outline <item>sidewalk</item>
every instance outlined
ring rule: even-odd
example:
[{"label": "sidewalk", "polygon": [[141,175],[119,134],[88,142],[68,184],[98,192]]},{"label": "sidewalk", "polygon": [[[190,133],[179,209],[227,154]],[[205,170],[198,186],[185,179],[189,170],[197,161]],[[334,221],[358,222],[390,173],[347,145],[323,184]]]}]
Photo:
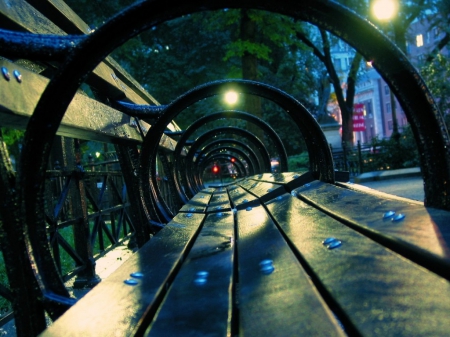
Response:
[{"label": "sidewalk", "polygon": [[421,177],[421,172],[419,166],[414,168],[409,168],[393,170],[380,171],[376,171],[364,173],[354,178],[354,182],[361,184],[365,182],[385,180],[402,178]]},{"label": "sidewalk", "polygon": [[383,192],[415,200],[422,201],[424,200],[424,193],[423,180],[420,172],[420,168],[410,168],[406,169],[386,171],[380,171],[363,173],[353,179],[354,183],[358,184]]}]

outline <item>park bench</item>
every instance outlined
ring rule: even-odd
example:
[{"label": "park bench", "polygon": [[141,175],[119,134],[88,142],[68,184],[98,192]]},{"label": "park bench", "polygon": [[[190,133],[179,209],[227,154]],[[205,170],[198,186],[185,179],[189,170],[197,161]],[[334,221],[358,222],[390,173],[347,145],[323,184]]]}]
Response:
[{"label": "park bench", "polygon": [[[438,126],[440,122],[426,90],[412,68],[370,25],[333,2],[284,1],[285,7],[272,4],[256,5],[251,1],[217,1],[213,4],[199,0],[188,2],[173,15],[176,7],[157,13],[164,5],[162,1],[144,2],[136,5],[90,34],[79,44],[76,36],[68,38],[67,50],[74,49],[71,60],[53,71],[57,73],[50,82],[33,68],[34,63],[27,61],[27,67],[1,59],[2,65],[10,71],[10,79],[1,83],[1,117],[8,125],[23,128],[28,123],[24,152],[30,156],[23,165],[36,162],[34,171],[43,172],[48,157],[47,138],[40,142],[33,138],[41,126],[48,126],[49,133],[116,144],[128,192],[139,249],[111,275],[99,283],[80,300],[75,301],[62,290],[45,252],[37,246],[46,244],[35,228],[42,222],[39,194],[29,185],[40,184],[41,178],[25,166],[21,174],[22,202],[25,214],[19,216],[27,231],[25,239],[11,228],[15,223],[2,211],[3,230],[10,241],[31,247],[29,254],[19,253],[23,277],[32,280],[9,286],[18,292],[27,291],[26,295],[13,303],[17,322],[30,326],[22,327],[22,335],[35,335],[43,330],[40,317],[26,308],[45,310],[55,320],[40,336],[245,335],[290,336],[294,335],[343,336],[409,336],[414,335],[439,336],[448,335],[450,300],[449,207],[447,153],[447,137]],[[138,119],[130,126],[130,116],[147,116],[141,110],[143,105],[153,106],[158,103],[110,58],[104,59],[112,45],[99,47],[95,40],[112,32],[124,40],[153,25],[172,17],[202,9],[241,7],[262,8],[287,14],[327,27],[334,33],[349,40],[366,56],[380,61],[379,70],[391,84],[423,141],[422,171],[424,175],[426,204],[374,191],[348,182],[348,172],[335,172],[328,145],[309,113],[285,93],[264,84],[245,81],[220,81],[196,88],[161,109],[145,108],[158,116],[148,133],[149,125]],[[307,141],[310,157],[310,171],[273,173],[267,166],[266,149],[248,150],[248,177],[224,184],[204,184],[196,166],[205,167],[215,160],[225,160],[211,149],[195,162],[187,161],[195,154],[188,152],[200,141],[188,142],[183,136],[175,141],[167,136],[167,127],[181,110],[202,98],[221,93],[232,85],[245,93],[259,94],[276,102],[289,112]],[[52,26],[53,22],[71,33],[89,33],[88,28],[60,1],[49,0],[40,2],[19,2],[11,7],[0,1],[0,13],[10,21],[3,28],[37,33],[64,34]],[[172,156],[172,164],[165,167],[168,176],[172,174],[169,197],[162,196],[157,187],[154,169],[156,156],[164,162],[164,153]],[[91,71],[86,83],[96,89],[95,99],[74,91],[80,78]],[[55,92],[63,103],[52,106],[62,120],[42,114]],[[19,36],[17,50],[5,49],[16,56],[29,51],[24,43],[26,36]],[[375,50],[361,46],[368,37],[375,43]],[[9,178],[2,166],[2,185]],[[20,70],[21,81],[14,78],[13,70]],[[138,143],[141,147],[139,164],[136,159]],[[31,270],[25,269],[30,260],[35,264]],[[105,104],[109,101],[128,101],[124,103]],[[238,163],[244,155],[235,152]],[[117,127],[106,128],[109,121]],[[42,160],[32,150],[42,153]],[[175,197],[172,205],[166,199]]]}]

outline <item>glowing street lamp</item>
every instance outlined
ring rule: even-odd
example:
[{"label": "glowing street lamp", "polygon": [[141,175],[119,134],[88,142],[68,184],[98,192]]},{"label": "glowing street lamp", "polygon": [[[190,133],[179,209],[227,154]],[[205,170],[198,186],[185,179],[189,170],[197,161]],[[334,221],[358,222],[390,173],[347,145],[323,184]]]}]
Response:
[{"label": "glowing street lamp", "polygon": [[[372,12],[376,19],[383,21],[387,21],[393,18],[397,14],[398,8],[398,0],[374,0],[372,7]],[[390,91],[390,95],[392,114],[393,127],[392,136],[394,139],[398,141],[400,136],[398,129],[398,124],[396,110],[396,104],[395,97],[392,91]],[[393,38],[396,39],[395,33]]]},{"label": "glowing street lamp", "polygon": [[396,13],[398,9],[398,4],[396,0],[376,0],[373,2],[372,9],[373,13],[377,19],[382,20],[388,20],[392,18]]},{"label": "glowing street lamp", "polygon": [[238,94],[236,92],[232,91],[228,91],[225,95],[225,101],[226,103],[231,105],[235,104],[238,100]]}]

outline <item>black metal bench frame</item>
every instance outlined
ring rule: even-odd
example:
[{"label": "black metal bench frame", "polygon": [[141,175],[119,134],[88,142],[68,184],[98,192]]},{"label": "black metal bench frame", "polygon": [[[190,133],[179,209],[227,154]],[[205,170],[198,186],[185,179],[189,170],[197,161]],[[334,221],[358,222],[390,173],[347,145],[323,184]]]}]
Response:
[{"label": "black metal bench frame", "polygon": [[[330,1],[283,1],[275,3],[250,0],[189,1],[183,4],[157,0],[135,4],[113,18],[88,36],[51,37],[3,32],[0,41],[7,55],[25,55],[31,58],[47,57],[51,54],[58,60],[69,54],[65,63],[54,76],[43,93],[27,127],[23,152],[23,167],[38,167],[24,170],[19,181],[19,196],[10,195],[8,186],[4,186],[5,196],[16,201],[25,212],[21,218],[26,227],[33,258],[40,277],[37,282],[47,300],[57,304],[52,310],[61,313],[71,304],[54,268],[48,246],[40,244],[46,241],[45,221],[42,217],[42,195],[45,173],[49,157],[49,149],[66,111],[80,84],[110,52],[124,42],[142,31],[172,18],[202,10],[211,10],[227,8],[252,8],[273,11],[312,23],[333,33],[357,49],[379,72],[388,83],[405,111],[414,133],[419,151],[425,187],[426,206],[446,210],[450,208],[450,185],[442,183],[450,180],[449,138],[445,125],[421,78],[402,54],[374,27],[342,6]],[[329,190],[329,199],[322,199],[313,207],[327,216],[338,221],[425,268],[432,273],[419,274],[433,278],[433,284],[440,284],[433,275],[448,279],[446,272],[448,257],[435,251],[412,234],[398,240],[388,235],[382,235],[331,207],[335,198],[339,199],[352,191],[347,185],[345,192],[332,194],[336,181],[331,154],[323,134],[315,121],[303,106],[284,93],[267,85],[245,81],[218,81],[194,89],[164,108],[146,108],[153,114],[160,112],[159,117],[144,140],[140,161],[140,182],[130,178],[127,184],[139,189],[147,219],[170,220],[171,214],[164,200],[160,198],[155,171],[156,158],[167,127],[183,109],[203,98],[220,94],[232,86],[235,91],[263,96],[276,102],[290,114],[306,140],[310,157],[310,172],[308,178],[290,177],[303,185],[298,192],[288,183],[276,192],[265,189],[271,182],[257,177],[241,183],[240,188],[254,197],[253,202],[263,204],[266,210],[272,208],[267,203],[281,196],[279,191],[294,192],[293,200],[301,199],[310,205],[314,204],[303,189],[309,189],[313,183],[317,192],[321,189]],[[189,239],[179,246],[179,252],[168,272],[168,278],[160,281],[153,305],[142,306],[133,313],[138,325],[127,332],[141,334],[153,318],[166,293],[164,289],[174,278],[187,251],[198,241]],[[181,213],[160,232],[160,239],[167,240],[162,245],[170,246],[171,235],[176,236],[176,228],[185,228],[193,218],[199,227],[192,227],[191,238],[196,238],[195,233],[202,226],[203,218],[195,213]],[[351,333],[368,333],[338,302],[335,292],[320,291],[330,304],[336,301],[337,313]],[[220,199],[205,205],[209,217],[218,216],[228,209]],[[446,211],[430,211],[432,215],[427,226],[434,221],[441,230],[445,242],[447,235],[438,219],[447,219]],[[295,248],[291,248],[306,270],[312,270],[311,275],[318,275]],[[281,231],[289,246],[296,247],[295,239]],[[156,244],[147,245],[138,255],[143,257],[147,248],[153,255]],[[426,208],[416,211],[425,219]],[[11,181],[6,170],[2,182]],[[122,276],[128,265],[110,282]],[[280,229],[284,226],[283,220],[276,220]],[[21,233],[11,233],[7,235],[20,238]],[[154,268],[161,267],[161,262],[154,261]],[[22,263],[28,259],[22,251]],[[35,307],[42,306],[41,301],[35,301]],[[276,219],[272,213],[267,219]],[[214,195],[224,193],[219,189]],[[36,298],[33,290],[30,298]],[[235,204],[238,213],[240,204]],[[19,249],[27,250],[23,244]],[[184,218],[190,219],[183,225]],[[102,288],[92,294],[100,293]]]}]

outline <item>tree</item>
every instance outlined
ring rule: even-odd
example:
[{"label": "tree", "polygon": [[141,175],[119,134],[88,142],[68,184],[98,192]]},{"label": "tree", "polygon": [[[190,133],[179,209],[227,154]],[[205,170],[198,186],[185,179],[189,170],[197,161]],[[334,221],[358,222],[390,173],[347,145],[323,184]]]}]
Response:
[{"label": "tree", "polygon": [[449,83],[450,75],[450,60],[441,54],[434,55],[430,62],[427,62],[421,69],[421,73],[429,88],[434,97],[436,97],[436,101],[440,111],[444,114],[447,126],[450,130],[450,81]]},{"label": "tree", "polygon": [[[257,80],[271,84],[294,95],[315,114],[318,110],[314,102],[322,70],[315,70],[317,65],[307,53],[303,53],[306,48],[297,40],[297,32],[305,29],[306,25],[284,16],[256,10],[220,10],[220,11],[192,14],[165,23],[129,41],[112,54],[158,101],[165,105],[181,94],[197,85],[213,80],[230,77]],[[292,131],[289,123],[280,124],[279,112],[275,112],[272,105],[257,97],[252,97],[246,100],[244,109],[255,114],[275,121],[276,127],[287,136],[286,140],[288,151],[298,153],[302,146],[300,141],[291,141]],[[83,18],[84,11],[94,25],[100,23],[106,15],[93,3],[85,2],[86,7],[73,4]],[[189,114],[181,116],[177,121],[183,128],[211,108],[199,101]],[[119,10],[125,1],[115,0],[112,7]],[[103,18],[95,18],[93,13]]]},{"label": "tree", "polygon": [[342,118],[342,141],[349,145],[353,143],[353,125],[352,121],[355,90],[358,72],[360,68],[362,57],[359,53],[355,53],[350,65],[347,77],[346,82],[342,81],[334,64],[332,56],[332,46],[337,44],[337,39],[331,36],[325,31],[321,29],[317,31],[312,29],[308,32],[301,32],[296,35],[305,45],[312,49],[313,54],[323,63],[332,85],[334,89],[335,96],[341,112]]},{"label": "tree", "polygon": [[430,23],[431,21],[430,30],[435,28],[444,32],[444,35],[427,57],[426,62],[430,64],[433,60],[445,46],[449,45],[450,41],[450,2],[445,0],[437,0],[433,2],[433,13],[429,19]]},{"label": "tree", "polygon": [[[242,9],[240,12],[240,37],[239,41],[244,47],[241,57],[242,67],[242,77],[245,79],[256,81],[258,80],[258,61],[259,53],[255,52],[260,48],[264,45],[258,45],[257,38],[257,33],[258,29],[256,21],[250,17],[250,10]],[[261,97],[248,94],[245,98],[244,109],[259,118],[262,118]],[[261,130],[251,124],[248,129],[259,138],[263,140],[263,134]]]}]

